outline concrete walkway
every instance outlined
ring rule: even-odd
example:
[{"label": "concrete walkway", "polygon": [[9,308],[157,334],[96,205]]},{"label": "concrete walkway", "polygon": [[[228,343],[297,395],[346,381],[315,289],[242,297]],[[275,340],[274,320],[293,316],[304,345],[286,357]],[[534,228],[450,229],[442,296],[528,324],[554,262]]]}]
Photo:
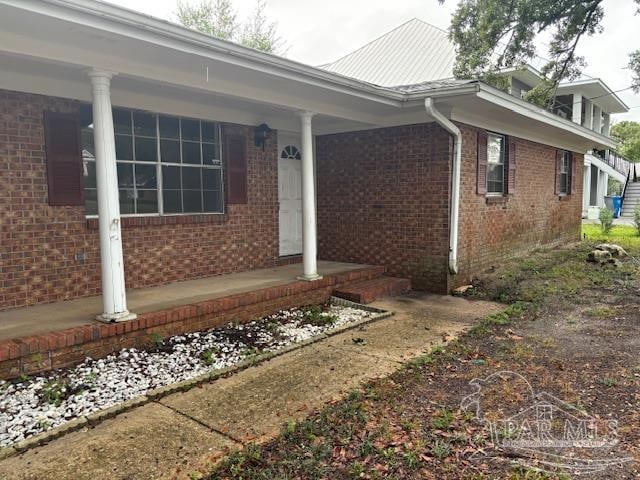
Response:
[{"label": "concrete walkway", "polygon": [[[239,448],[247,442],[265,440],[277,434],[287,420],[303,418],[327,402],[341,397],[367,380],[390,374],[404,362],[457,335],[478,319],[504,309],[497,304],[424,294],[414,294],[374,303],[376,307],[395,311],[396,315],[355,330],[348,331],[230,376],[183,393],[178,393],[119,415],[92,428],[71,433],[48,444],[0,462],[0,479],[92,479],[188,479],[191,472],[206,472],[215,461],[230,450]],[[364,342],[354,343],[353,338],[363,338]]]}]

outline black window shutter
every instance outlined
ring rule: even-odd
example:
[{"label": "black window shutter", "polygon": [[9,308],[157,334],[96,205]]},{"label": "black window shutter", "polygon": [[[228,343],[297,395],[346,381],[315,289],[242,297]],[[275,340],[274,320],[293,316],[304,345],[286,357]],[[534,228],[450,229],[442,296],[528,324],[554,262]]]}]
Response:
[{"label": "black window shutter", "polygon": [[246,140],[244,135],[225,135],[224,150],[226,161],[227,189],[227,198],[228,204],[247,204],[247,169],[246,146]]},{"label": "black window shutter", "polygon": [[46,157],[49,205],[56,206],[76,206],[84,204],[83,172],[80,142],[80,132],[79,121],[76,115],[51,112],[46,111],[44,115],[45,141],[45,153]]},{"label": "black window shutter", "polygon": [[558,195],[561,193],[561,168],[563,152],[562,150],[556,150],[555,181],[555,194]]},{"label": "black window shutter", "polygon": [[487,193],[487,174],[488,136],[486,130],[478,130],[477,143],[477,194],[483,195]]},{"label": "black window shutter", "polygon": [[507,194],[514,194],[516,190],[516,175],[517,155],[516,140],[512,137],[508,137],[507,140],[508,144],[507,159],[507,166],[508,170],[507,179]]}]

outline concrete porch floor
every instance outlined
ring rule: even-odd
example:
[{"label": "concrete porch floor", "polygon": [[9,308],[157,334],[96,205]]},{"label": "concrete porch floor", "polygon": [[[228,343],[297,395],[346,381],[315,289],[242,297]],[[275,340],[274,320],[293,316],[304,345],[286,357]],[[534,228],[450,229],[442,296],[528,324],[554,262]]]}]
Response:
[{"label": "concrete porch floor", "polygon": [[[302,273],[302,264],[293,264],[277,267],[216,276],[153,287],[127,290],[127,300],[130,311],[139,314],[166,309],[178,306],[291,283]],[[100,296],[95,296],[53,303],[0,311],[0,341],[35,335],[91,324],[100,324],[94,317],[101,312],[102,304]],[[365,265],[325,261],[318,261],[318,269],[321,275],[329,275],[364,268]]]}]

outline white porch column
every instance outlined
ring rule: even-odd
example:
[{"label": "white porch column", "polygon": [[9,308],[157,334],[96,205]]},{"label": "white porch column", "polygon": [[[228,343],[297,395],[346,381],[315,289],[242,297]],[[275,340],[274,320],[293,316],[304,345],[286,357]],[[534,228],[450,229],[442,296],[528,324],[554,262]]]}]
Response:
[{"label": "white porch column", "polygon": [[579,125],[582,125],[582,94],[573,94],[572,119],[573,122]]},{"label": "white porch column", "polygon": [[593,129],[593,105],[591,101],[586,98],[583,99],[583,100],[585,104],[585,116],[583,126],[584,126],[589,129]]},{"label": "white porch column", "polygon": [[603,129],[602,131],[603,135],[608,136],[610,135],[611,119],[610,114],[608,113],[604,113],[603,116]]},{"label": "white porch column", "polygon": [[591,171],[592,169],[590,164],[584,167],[583,184],[583,216],[586,218],[590,204],[591,190]]},{"label": "white porch column", "polygon": [[302,173],[302,208],[303,240],[303,263],[304,271],[303,276],[299,279],[310,281],[316,280],[322,278],[317,271],[317,245],[316,212],[315,176],[314,157],[314,150],[312,130],[312,118],[314,114],[310,112],[304,112],[300,114],[301,118]]},{"label": "white porch column", "polygon": [[89,73],[92,82],[93,105],[93,123],[96,165],[100,244],[102,285],[103,313],[97,316],[99,321],[110,322],[131,320],[137,317],[127,310],[123,261],[115,148],[115,141],[110,92],[111,73],[94,70]]},{"label": "white porch column", "polygon": [[602,110],[600,106],[594,105],[593,120],[593,130],[598,133],[600,133],[602,128]]}]

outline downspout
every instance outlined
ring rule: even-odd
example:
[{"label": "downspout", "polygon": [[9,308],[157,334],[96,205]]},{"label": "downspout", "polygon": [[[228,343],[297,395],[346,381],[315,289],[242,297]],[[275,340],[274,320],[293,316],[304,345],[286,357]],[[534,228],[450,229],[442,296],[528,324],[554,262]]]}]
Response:
[{"label": "downspout", "polygon": [[452,172],[451,197],[450,224],[449,255],[449,270],[451,274],[458,274],[458,269],[457,261],[458,251],[459,210],[460,194],[461,161],[462,147],[462,135],[460,130],[447,118],[442,113],[436,109],[432,98],[425,98],[425,108],[428,115],[435,120],[438,124],[452,135],[455,139]]}]

